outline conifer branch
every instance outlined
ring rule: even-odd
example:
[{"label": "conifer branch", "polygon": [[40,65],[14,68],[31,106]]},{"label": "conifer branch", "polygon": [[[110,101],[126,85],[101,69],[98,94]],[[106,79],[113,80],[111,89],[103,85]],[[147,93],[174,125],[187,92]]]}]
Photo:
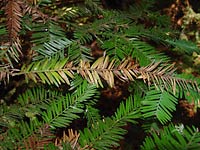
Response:
[{"label": "conifer branch", "polygon": [[79,133],[75,130],[74,132],[73,129],[68,129],[68,133],[67,134],[64,130],[63,135],[61,139],[57,138],[56,137],[55,144],[57,146],[62,147],[62,145],[63,143],[68,144],[69,144],[69,148],[72,149],[81,150],[85,150],[81,148],[78,142],[78,141],[80,134],[81,133]]},{"label": "conifer branch", "polygon": [[70,78],[74,78],[74,74],[77,73],[90,82],[102,87],[103,87],[102,78],[106,81],[110,87],[113,87],[115,82],[115,77],[117,77],[123,81],[133,81],[136,79],[141,79],[150,86],[150,85],[154,85],[161,90],[165,89],[167,90],[171,90],[175,93],[178,87],[188,89],[192,88],[199,92],[199,87],[195,81],[191,81],[175,77],[174,74],[175,68],[174,70],[174,65],[168,65],[164,64],[164,65],[159,62],[153,63],[145,67],[141,67],[136,63],[135,63],[130,59],[123,59],[118,65],[114,59],[110,61],[109,60],[108,56],[105,57],[101,57],[92,64],[87,61],[81,60],[78,66],[73,65],[73,62],[68,62],[66,58],[61,61],[59,61],[56,59],[34,62],[28,66],[23,66],[21,71],[13,73],[13,75],[20,75],[24,74],[26,77],[26,79],[31,79],[35,82],[41,81],[43,83],[54,84],[58,86],[62,83],[70,84]]},{"label": "conifer branch", "polygon": [[9,82],[10,75],[11,75],[9,70],[10,66],[8,65],[0,65],[0,81]]},{"label": "conifer branch", "polygon": [[6,6],[6,10],[7,18],[7,27],[9,35],[10,49],[14,54],[18,52],[18,53],[22,54],[21,49],[21,44],[19,38],[19,33],[21,29],[21,20],[22,14],[21,3],[22,5],[21,1],[17,0],[9,0]]}]

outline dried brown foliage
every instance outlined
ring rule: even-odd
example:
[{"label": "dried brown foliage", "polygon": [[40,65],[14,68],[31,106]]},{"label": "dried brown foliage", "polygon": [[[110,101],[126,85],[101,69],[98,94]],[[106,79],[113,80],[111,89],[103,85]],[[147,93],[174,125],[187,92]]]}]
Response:
[{"label": "dried brown foliage", "polygon": [[[6,6],[6,7],[5,11],[6,9],[7,21],[7,27],[9,35],[9,40],[11,48],[13,46],[15,46],[16,50],[21,53],[21,44],[19,38],[19,33],[21,29],[21,23],[22,11],[22,7],[21,9],[22,2],[19,0],[9,0]],[[12,50],[13,52],[14,54],[14,50]]]},{"label": "dried brown foliage", "polygon": [[[31,148],[31,150],[38,149],[44,149],[44,146],[47,145],[53,141],[54,137],[54,136],[51,132],[49,125],[46,124],[44,125],[40,128],[39,129],[37,133],[35,133],[28,137],[28,139],[24,140],[24,143],[23,143],[26,150],[30,150]],[[21,147],[17,148],[20,149],[20,148]]]},{"label": "dried brown foliage", "polygon": [[81,61],[79,66],[81,67],[77,70],[79,70],[80,74],[90,82],[102,86],[101,78],[102,78],[112,87],[113,87],[115,82],[114,80],[114,76],[118,77],[120,80],[125,81],[133,81],[136,79],[141,79],[150,86],[152,84],[156,86],[157,88],[171,90],[172,90],[175,94],[177,85],[180,87],[186,88],[187,90],[189,83],[195,90],[196,88],[198,92],[199,91],[198,87],[196,83],[192,81],[188,81],[174,77],[173,76],[174,71],[176,70],[173,65],[164,65],[159,62],[154,62],[151,64],[145,67],[139,67],[139,65],[138,64],[134,64],[130,59],[124,59],[120,64],[116,66],[115,63],[116,63],[114,59],[113,60],[109,62],[109,58],[107,57],[100,57],[96,62],[91,65],[87,62]]},{"label": "dried brown foliage", "polygon": [[0,81],[4,81],[7,82],[5,81],[9,82],[10,73],[9,68],[9,66],[7,65],[0,65]]},{"label": "dried brown foliage", "polygon": [[61,150],[62,148],[62,143],[69,143],[72,149],[75,150],[83,150],[83,148],[81,148],[78,142],[78,140],[80,135],[81,134],[76,131],[77,130],[73,131],[72,129],[68,129],[68,133],[67,134],[64,130],[62,138],[56,138],[55,143],[56,146],[60,147]]}]

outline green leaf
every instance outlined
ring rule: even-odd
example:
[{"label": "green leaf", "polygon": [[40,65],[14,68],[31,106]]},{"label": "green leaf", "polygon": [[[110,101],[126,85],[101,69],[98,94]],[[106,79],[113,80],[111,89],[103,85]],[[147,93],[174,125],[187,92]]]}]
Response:
[{"label": "green leaf", "polygon": [[66,38],[56,38],[58,39],[51,40],[47,42],[44,43],[40,48],[36,49],[35,50],[41,55],[39,55],[35,57],[34,56],[34,60],[38,60],[40,59],[53,57],[57,56],[61,58],[61,59],[64,58],[64,49],[68,47],[71,43],[71,41]]},{"label": "green leaf", "polygon": [[153,132],[151,136],[147,136],[144,141],[142,146],[141,147],[142,150],[151,150],[156,149],[160,150],[167,149],[174,149],[179,150],[177,149],[186,150],[195,150],[200,148],[199,141],[200,143],[200,134],[197,128],[193,127],[195,126],[190,127],[186,126],[185,128],[183,124],[176,126],[178,125],[169,124],[168,126],[164,126],[163,130],[158,134],[155,132]]},{"label": "green leaf", "polygon": [[85,128],[83,132],[80,132],[80,137],[79,142],[82,147],[87,146],[89,147],[87,148],[101,149],[108,150],[114,146],[119,146],[119,140],[123,138],[123,135],[125,135],[127,131],[126,130],[122,128],[128,122],[135,123],[133,124],[137,123],[136,119],[139,119],[141,116],[138,109],[137,108],[134,104],[132,97],[129,97],[124,103],[122,102],[116,112],[112,117],[108,117],[102,120],[100,120],[90,128]]},{"label": "green leaf", "polygon": [[79,86],[73,94],[68,94],[65,96],[58,98],[55,102],[55,100],[50,103],[47,109],[47,110],[42,113],[43,120],[47,123],[53,128],[60,127],[65,127],[69,125],[72,121],[79,118],[79,114],[84,112],[84,103],[85,103],[90,100],[93,101],[91,98],[96,96],[97,95],[97,91],[94,85],[90,85],[85,80],[82,85]]},{"label": "green leaf", "polygon": [[169,44],[173,45],[176,49],[177,50],[181,52],[183,52],[187,54],[192,54],[194,52],[199,52],[200,49],[198,48],[196,44],[190,41],[182,40],[175,40],[175,41],[168,39],[166,39],[165,42],[167,42]]},{"label": "green leaf", "polygon": [[57,86],[58,86],[63,83],[65,83],[70,84],[69,79],[69,78],[73,78],[73,73],[71,73],[69,68],[65,68],[65,66],[67,63],[68,59],[64,58],[61,60],[60,60],[57,58],[54,58],[50,59],[46,59],[33,62],[26,67],[27,66],[23,66],[20,73],[15,73],[18,74],[25,74],[25,76],[28,82],[28,79],[32,79],[36,83],[40,81],[45,84],[46,83],[50,85],[53,84]]},{"label": "green leaf", "polygon": [[143,101],[142,100],[142,104],[141,111],[143,112],[143,116],[146,118],[151,117],[155,117],[163,124],[171,120],[172,116],[172,112],[176,110],[176,104],[178,103],[178,99],[170,93],[164,90],[163,91],[157,90],[159,89],[150,88],[150,89],[146,94]]}]

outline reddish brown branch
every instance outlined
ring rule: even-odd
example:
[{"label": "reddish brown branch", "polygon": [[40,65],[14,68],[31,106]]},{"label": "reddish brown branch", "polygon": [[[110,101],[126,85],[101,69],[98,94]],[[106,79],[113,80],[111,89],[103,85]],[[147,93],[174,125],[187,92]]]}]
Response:
[{"label": "reddish brown branch", "polygon": [[15,41],[16,38],[18,38],[20,30],[21,30],[21,23],[22,11],[20,5],[21,7],[21,2],[18,0],[8,0],[8,2],[6,6],[7,22],[7,26],[9,34],[10,39]]},{"label": "reddish brown branch", "polygon": [[13,45],[17,51],[21,53],[21,44],[19,38],[19,33],[21,29],[21,23],[22,11],[21,7],[23,3],[19,0],[9,0],[6,2],[8,2],[6,6],[6,9],[5,9],[7,17],[7,27],[9,35],[9,39],[10,45],[12,48],[13,50]]}]

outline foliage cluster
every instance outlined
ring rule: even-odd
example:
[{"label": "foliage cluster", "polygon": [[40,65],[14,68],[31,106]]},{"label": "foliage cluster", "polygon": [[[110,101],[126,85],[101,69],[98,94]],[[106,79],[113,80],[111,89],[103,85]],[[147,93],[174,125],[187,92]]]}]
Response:
[{"label": "foliage cluster", "polygon": [[[81,150],[92,149],[103,150],[119,148],[121,141],[127,136],[129,126],[142,129],[144,138],[136,146],[142,149],[200,149],[200,135],[197,125],[185,125],[180,120],[176,122],[173,121],[175,113],[180,113],[177,108],[182,101],[192,106],[192,112],[195,116],[198,112],[200,96],[200,89],[199,68],[192,59],[192,54],[199,55],[199,49],[196,43],[185,39],[180,39],[180,31],[172,28],[169,17],[161,14],[160,10],[155,10],[156,1],[141,0],[135,3],[126,10],[117,10],[105,9],[100,0],[72,0],[68,1],[52,0],[0,0],[1,11],[0,30],[0,98],[1,102],[0,117],[0,149],[66,149]],[[109,107],[115,109],[112,115],[104,114],[102,106],[102,90],[107,89],[111,90],[116,89],[117,83],[124,82],[126,86],[127,94],[122,94],[119,105],[115,108]],[[190,66],[192,62],[194,75],[188,74],[180,69],[177,57],[181,55],[190,59]],[[187,60],[180,63],[188,63]]]}]

